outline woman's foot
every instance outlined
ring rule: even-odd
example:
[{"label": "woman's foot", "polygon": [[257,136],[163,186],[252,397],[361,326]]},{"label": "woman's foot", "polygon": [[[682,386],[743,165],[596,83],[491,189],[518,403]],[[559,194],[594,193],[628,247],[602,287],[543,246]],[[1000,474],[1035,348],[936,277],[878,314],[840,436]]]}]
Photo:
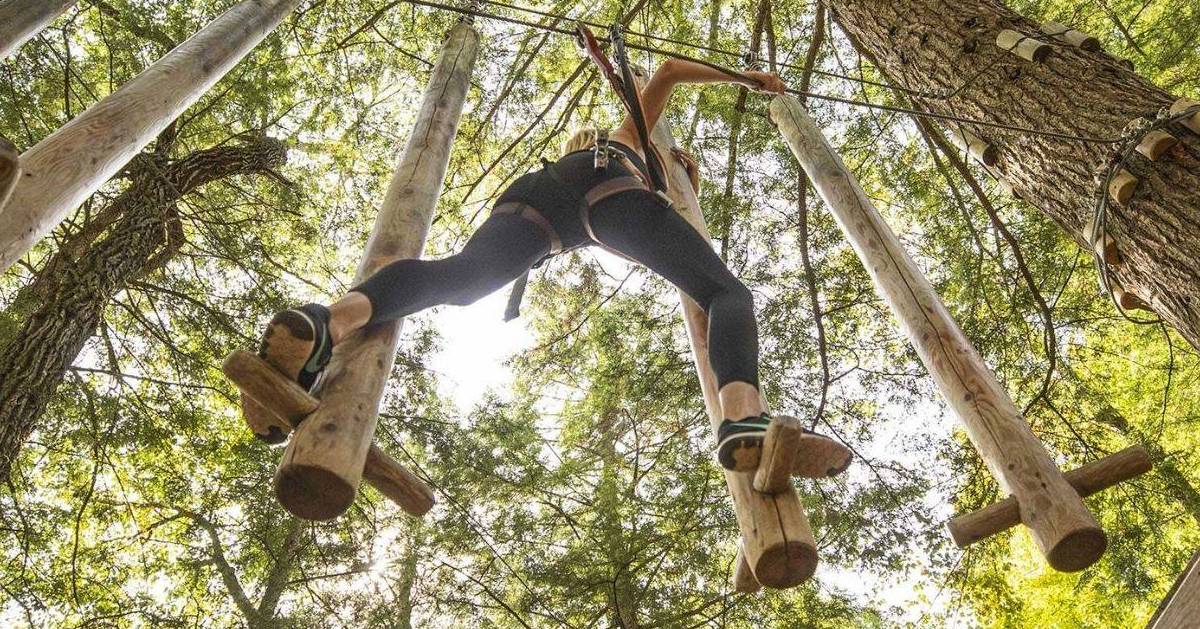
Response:
[{"label": "woman's foot", "polygon": [[[723,421],[718,431],[717,459],[725,469],[744,472],[756,470],[761,458],[763,440],[771,418],[765,413],[755,417],[749,417],[738,421],[728,420]],[[844,445],[828,437],[805,429],[800,445],[801,452],[792,475],[810,478],[819,478],[835,476],[848,468],[853,459],[851,451]]]},{"label": "woman's foot", "polygon": [[[263,336],[258,355],[287,377],[297,382],[306,390],[311,390],[331,357],[333,342],[329,329],[330,311],[320,304],[308,304],[297,308],[279,312],[270,321]],[[293,428],[289,424],[269,411],[253,400],[243,398],[243,415],[249,427],[260,440],[273,444],[282,443]]]}]

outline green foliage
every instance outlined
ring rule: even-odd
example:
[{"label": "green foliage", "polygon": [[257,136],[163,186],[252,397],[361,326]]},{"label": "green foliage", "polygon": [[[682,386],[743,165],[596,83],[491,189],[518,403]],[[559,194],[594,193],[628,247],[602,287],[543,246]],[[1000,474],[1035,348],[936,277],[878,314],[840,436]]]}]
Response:
[{"label": "green foliage", "polygon": [[[1037,299],[1016,272],[1017,258],[963,178],[936,160],[911,120],[813,100],[812,109],[964,328],[1064,468],[1143,442],[1158,460],[1156,472],[1088,501],[1111,538],[1104,561],[1079,575],[1050,572],[1022,530],[959,552],[942,532],[948,516],[995,501],[1001,492],[950,419],[922,367],[815,192],[806,194],[811,279],[800,261],[798,169],[753,95],[740,113],[735,89],[680,89],[667,115],[678,138],[696,154],[705,176],[702,206],[732,268],[755,292],[762,338],[764,378],[774,409],[812,419],[853,445],[862,457],[844,480],[800,485],[823,555],[816,580],[792,591],[744,597],[730,591],[737,528],[719,472],[673,288],[649,274],[585,252],[553,259],[535,281],[525,310],[533,345],[511,358],[512,384],[465,409],[447,399],[427,361],[444,342],[433,311],[409,324],[381,418],[377,441],[438,488],[439,506],[418,525],[371,489],[336,523],[304,524],[288,518],[272,499],[271,476],[279,453],[252,440],[240,423],[235,393],[216,368],[226,351],[251,345],[267,313],[299,300],[330,300],[346,287],[451,16],[413,5],[324,0],[306,5],[179,120],[176,157],[260,132],[287,140],[290,160],[276,178],[236,178],[213,183],[180,203],[187,243],[165,268],[137,281],[110,303],[99,331],[81,351],[24,451],[14,483],[0,495],[0,622],[19,626],[888,627],[898,626],[1081,627],[1136,626],[1147,618],[1199,541],[1195,421],[1200,417],[1200,366],[1195,351],[1167,330],[1126,324],[1098,293],[1089,260],[1049,220],[979,178],[1053,312],[1055,369],[1042,394],[1050,361]],[[581,60],[568,39],[484,20],[482,50],[428,252],[439,257],[459,247],[504,185],[550,155],[575,126],[614,124],[620,110],[588,67],[568,82]],[[0,133],[27,148],[112,91],[233,2],[110,1],[80,4],[6,63],[0,82]],[[1030,0],[1013,8],[1086,29],[1167,89],[1196,96],[1200,9],[1185,2]],[[631,29],[742,52],[757,4],[744,0],[720,3],[716,30],[709,30],[712,5],[663,0],[636,13]],[[61,243],[76,235],[127,182],[117,177],[0,282],[0,341],[10,338],[25,312],[19,295]],[[799,64],[815,27],[810,2],[773,2],[780,58]],[[817,61],[824,70],[882,81],[834,27]],[[813,91],[896,103],[884,88],[815,75]],[[558,1],[537,7],[610,22],[628,5]],[[830,373],[824,377],[808,280],[818,286]]]}]

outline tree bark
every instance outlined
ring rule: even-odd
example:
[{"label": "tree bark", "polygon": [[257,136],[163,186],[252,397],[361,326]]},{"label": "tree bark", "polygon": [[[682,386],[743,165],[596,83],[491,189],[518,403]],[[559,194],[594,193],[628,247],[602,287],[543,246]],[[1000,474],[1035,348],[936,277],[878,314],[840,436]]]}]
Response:
[{"label": "tree bark", "polygon": [[0,272],[5,271],[63,219],[71,211],[128,163],[136,154],[230,70],[261,41],[299,4],[300,0],[243,0],[126,84],[21,155],[22,175],[7,204],[0,211]]},{"label": "tree bark", "polygon": [[58,16],[75,4],[77,0],[2,0],[0,4],[0,61],[16,52],[18,48],[48,25]]},{"label": "tree bark", "polygon": [[135,167],[138,173],[129,187],[96,215],[98,226],[89,226],[63,247],[13,305],[19,311],[26,307],[30,312],[0,349],[0,478],[7,478],[25,440],[34,428],[66,371],[95,330],[109,301],[131,281],[162,267],[183,243],[183,230],[175,207],[180,198],[207,183],[233,175],[265,172],[286,162],[286,149],[280,141],[263,138],[248,144],[204,150],[169,164],[165,159]]},{"label": "tree bark", "polygon": [[[1033,63],[999,48],[994,41],[1002,28],[1045,38],[1034,23],[993,0],[827,0],[837,20],[858,49],[897,85],[916,92],[909,96],[921,110],[990,122],[1100,139],[1121,137],[1127,125],[1139,117],[1155,117],[1160,109],[1177,100],[1105,53],[1056,44],[1045,63]],[[1124,167],[1141,181],[1128,204],[1108,203],[1107,233],[1114,237],[1123,262],[1110,268],[1112,276],[1125,291],[1135,293],[1195,346],[1200,349],[1200,214],[1195,213],[1200,204],[1200,137],[1177,128],[1182,143],[1154,162],[1136,153]],[[1106,170],[1117,145],[1057,138],[967,123],[963,128],[996,146],[999,161],[992,169],[1014,192],[1060,225],[1077,243],[1091,250],[1083,231],[1092,219],[1100,185],[1097,176]],[[954,123],[943,123],[952,132]]]}]

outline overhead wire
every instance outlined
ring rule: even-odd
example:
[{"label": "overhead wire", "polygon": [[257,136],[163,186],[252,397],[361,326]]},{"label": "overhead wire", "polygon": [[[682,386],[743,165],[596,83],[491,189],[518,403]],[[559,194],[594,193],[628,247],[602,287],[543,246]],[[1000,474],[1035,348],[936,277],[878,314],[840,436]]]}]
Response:
[{"label": "overhead wire", "polygon": [[[898,106],[875,103],[808,91],[786,88],[785,92],[792,95],[854,106],[991,128],[1029,135],[1053,138],[1068,141],[1099,144],[1114,144],[1124,141],[1124,137],[1104,138],[1082,136],[1061,132],[988,121],[950,114],[945,114]],[[474,6],[464,7],[431,0],[400,0],[410,4],[448,11],[474,17],[480,17],[556,33],[574,38],[576,34],[573,30],[514,17],[483,11]],[[744,78],[743,74],[718,64],[684,54],[644,44],[626,42],[629,48],[695,63],[709,67],[735,78]],[[528,10],[553,18],[575,22],[572,18],[534,10]],[[475,4],[485,3],[508,7],[513,6],[494,0],[479,0]],[[865,82],[848,76],[849,80]],[[581,21],[585,26],[595,24]]]}]

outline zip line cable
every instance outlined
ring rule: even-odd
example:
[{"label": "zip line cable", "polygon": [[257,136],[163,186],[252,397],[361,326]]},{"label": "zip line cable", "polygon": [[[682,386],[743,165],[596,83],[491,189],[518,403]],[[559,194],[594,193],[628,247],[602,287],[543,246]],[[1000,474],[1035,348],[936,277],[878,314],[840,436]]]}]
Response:
[{"label": "zip line cable", "polygon": [[[879,104],[824,94],[785,88],[785,92],[792,95],[855,106],[973,125],[998,129],[1031,135],[1084,143],[1115,144],[1124,141],[1124,137],[1108,138],[1096,138],[975,119],[949,114],[943,114],[891,105]],[[473,7],[461,7],[430,0],[399,0],[404,3],[448,11],[468,16],[479,17],[515,24],[529,28],[552,32],[574,38],[575,31],[555,26],[542,24],[523,19],[486,12]],[[625,43],[630,48],[703,65],[723,73],[733,78],[746,78],[743,74],[720,65],[683,54],[643,44]],[[478,0],[485,3],[504,5],[494,0]],[[576,21],[566,17],[547,14],[562,20]]]}]

